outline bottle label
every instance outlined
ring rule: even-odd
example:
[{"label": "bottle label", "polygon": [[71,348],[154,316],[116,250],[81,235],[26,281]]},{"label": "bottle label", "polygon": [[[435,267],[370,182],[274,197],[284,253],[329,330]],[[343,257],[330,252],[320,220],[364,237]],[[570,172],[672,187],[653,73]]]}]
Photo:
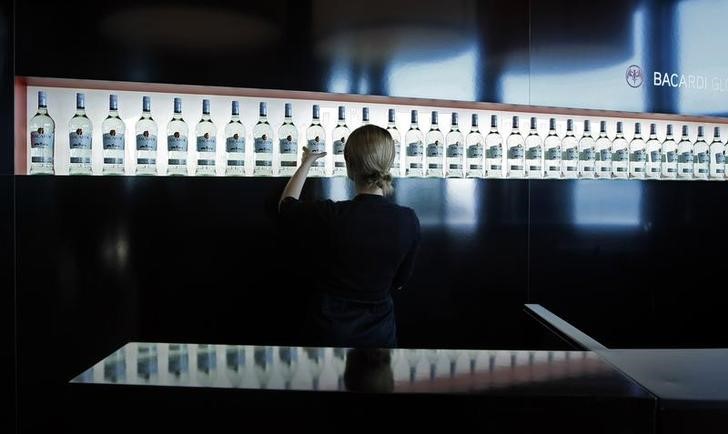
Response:
[{"label": "bottle label", "polygon": [[707,152],[701,152],[697,153],[697,162],[700,164],[707,164],[709,161],[709,157]]},{"label": "bottle label", "polygon": [[611,161],[612,157],[611,151],[608,149],[603,149],[596,153],[595,158],[596,156],[596,161],[602,161],[607,162]]},{"label": "bottle label", "polygon": [[259,137],[254,139],[254,153],[272,153],[272,140],[266,139],[261,138],[263,137]]},{"label": "bottle label", "polygon": [[490,159],[501,159],[502,157],[502,147],[498,145],[494,145],[487,149],[487,158]]},{"label": "bottle label", "polygon": [[[310,139],[312,140],[308,140],[308,148],[310,152],[315,153],[321,153],[325,152],[325,142],[320,140],[318,141],[314,139]],[[318,160],[317,163],[319,162]]]},{"label": "bottle label", "polygon": [[517,146],[509,148],[508,153],[508,158],[511,159],[519,159],[523,158],[524,154],[523,149],[521,146]]},{"label": "bottle label", "polygon": [[103,160],[103,164],[108,165],[122,165],[125,163],[124,162],[123,158],[116,158],[104,157]]},{"label": "bottle label", "polygon": [[676,162],[676,152],[674,151],[668,151],[663,155],[663,159],[662,162],[665,162],[672,163]]},{"label": "bottle label", "polygon": [[157,151],[157,136],[146,136],[143,134],[137,134],[136,139],[136,145],[137,151]]},{"label": "bottle label", "polygon": [[613,156],[613,160],[616,162],[622,162],[627,161],[627,150],[625,149],[620,149],[615,152]]},{"label": "bottle label", "polygon": [[400,142],[396,140],[394,141],[395,153],[395,154],[397,158],[400,154],[400,147],[401,149]]},{"label": "bottle label", "polygon": [[210,137],[206,138],[205,136],[198,136],[197,139],[197,145],[196,143],[197,152],[215,152],[216,148],[216,137]]},{"label": "bottle label", "polygon": [[583,150],[582,151],[579,157],[581,161],[590,161],[595,159],[595,153],[593,148],[587,148]]},{"label": "bottle label", "polygon": [[186,152],[188,148],[187,138],[182,136],[176,137],[173,134],[168,137],[168,150],[171,151]]},{"label": "bottle label", "polygon": [[54,135],[50,134],[40,133],[34,130],[31,134],[31,148],[42,149],[52,149],[54,144]]},{"label": "bottle label", "polygon": [[280,140],[279,145],[279,149],[281,154],[295,154],[298,148],[297,141],[289,140],[286,138]]},{"label": "bottle label", "polygon": [[719,152],[715,154],[715,158],[716,164],[724,164],[725,162],[725,155],[721,152]]},{"label": "bottle label", "polygon": [[461,158],[463,155],[463,150],[462,146],[458,143],[454,144],[452,144],[448,146],[447,151],[447,157],[450,158]]},{"label": "bottle label", "polygon": [[540,160],[542,156],[542,150],[540,146],[535,146],[537,147],[532,147],[527,150],[526,157],[527,160]]},{"label": "bottle label", "polygon": [[660,151],[654,150],[656,151],[651,151],[649,155],[650,155],[650,162],[654,163],[658,163],[662,161],[662,156]]},{"label": "bottle label", "polygon": [[408,144],[407,147],[406,155],[410,157],[417,157],[422,156],[423,152],[423,144],[420,142],[415,142]]},{"label": "bottle label", "polygon": [[577,158],[577,148],[573,147],[566,149],[563,154],[563,159],[569,161],[578,159]]},{"label": "bottle label", "polygon": [[243,160],[227,160],[227,166],[244,167],[245,163],[245,161]]},{"label": "bottle label", "polygon": [[124,134],[116,134],[112,135],[109,133],[105,133],[102,137],[102,145],[104,150],[124,150]]},{"label": "bottle label", "polygon": [[636,150],[630,154],[630,161],[633,162],[641,163],[646,161],[646,156],[645,151],[640,149],[641,150]]},{"label": "bottle label", "polygon": [[137,158],[137,165],[155,165],[156,163],[156,159],[152,158]]},{"label": "bottle label", "polygon": [[438,143],[431,143],[427,145],[427,157],[442,157],[443,155],[443,147]]},{"label": "bottle label", "polygon": [[341,140],[335,140],[333,144],[333,154],[336,155],[342,155],[344,152],[345,146],[345,142]]},{"label": "bottle label", "polygon": [[69,144],[71,149],[91,149],[91,135],[87,134],[80,134],[73,132],[69,134]]},{"label": "bottle label", "polygon": [[684,152],[679,155],[678,163],[688,164],[692,164],[693,162],[693,155],[689,150],[688,152]]},{"label": "bottle label", "polygon": [[233,136],[226,138],[226,152],[231,153],[245,153],[245,138],[236,138]]},{"label": "bottle label", "polygon": [[478,143],[479,144],[472,145],[468,147],[467,152],[467,158],[482,158],[483,156],[483,149],[482,145]]},{"label": "bottle label", "polygon": [[558,148],[554,147],[552,148],[547,149],[546,153],[546,157],[545,159],[550,161],[557,160],[559,159],[559,155],[560,153]]}]

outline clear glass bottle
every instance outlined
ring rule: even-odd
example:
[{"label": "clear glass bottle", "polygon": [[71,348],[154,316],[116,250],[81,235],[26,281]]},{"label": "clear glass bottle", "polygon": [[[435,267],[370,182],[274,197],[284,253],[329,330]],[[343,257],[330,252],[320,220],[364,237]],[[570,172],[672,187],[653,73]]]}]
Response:
[{"label": "clear glass bottle", "polygon": [[543,143],[537,131],[537,117],[531,117],[529,134],[525,140],[526,177],[531,178],[543,178]]},{"label": "clear glass bottle", "polygon": [[446,154],[447,162],[446,168],[448,177],[458,177],[460,178],[464,176],[463,168],[464,148],[464,141],[463,134],[460,132],[458,122],[458,114],[454,112],[451,115],[451,128],[446,137],[445,142],[447,146]]},{"label": "clear glass bottle", "polygon": [[645,145],[646,162],[645,165],[645,177],[656,179],[661,178],[661,165],[663,157],[662,152],[662,145],[657,137],[656,128],[656,124],[652,123],[650,126],[650,134]]},{"label": "clear glass bottle", "polygon": [[195,176],[215,176],[216,172],[216,139],[217,129],[210,115],[210,103],[209,99],[203,99],[202,104],[202,116],[196,127],[196,142],[197,162]]},{"label": "clear glass bottle", "polygon": [[346,124],[346,110],[345,106],[339,106],[338,111],[338,122],[332,133],[333,145],[333,176],[346,176],[347,174],[344,153],[346,142],[350,133],[350,131]]},{"label": "clear glass bottle", "polygon": [[623,135],[623,126],[622,122],[617,122],[617,130],[615,138],[612,143],[612,164],[613,176],[616,178],[627,179],[629,175],[629,167],[628,144]]},{"label": "clear glass bottle", "polygon": [[31,158],[29,174],[54,174],[54,142],[55,123],[53,119],[49,116],[47,108],[47,95],[45,91],[38,91],[38,108],[36,113],[31,119],[29,123],[30,139],[30,154]]},{"label": "clear glass bottle", "polygon": [[157,175],[157,139],[158,133],[157,124],[153,119],[151,115],[151,101],[149,96],[143,96],[142,103],[142,115],[135,125],[135,142],[136,164],[135,173],[138,175]]},{"label": "clear glass bottle", "polygon": [[641,125],[639,122],[634,125],[634,136],[629,145],[629,177],[632,178],[641,179],[645,177],[645,165],[646,161],[645,148],[645,142],[641,135]]},{"label": "clear glass bottle", "polygon": [[299,161],[298,152],[298,131],[293,121],[292,112],[292,103],[286,103],[284,107],[284,121],[280,127],[278,136],[279,140],[280,169],[279,176],[291,176],[295,171]]},{"label": "clear glass bottle", "polygon": [[367,125],[370,123],[369,116],[369,108],[367,107],[363,107],[362,110],[362,126]]},{"label": "clear glass bottle", "polygon": [[85,111],[85,94],[81,93],[76,93],[76,112],[69,122],[69,136],[70,158],[69,174],[74,175],[92,175],[92,124]]},{"label": "clear glass bottle", "polygon": [[562,141],[562,177],[569,179],[576,179],[578,176],[578,142],[573,131],[573,119],[567,119],[567,129],[566,134]]},{"label": "clear glass bottle", "polygon": [[519,119],[517,116],[513,116],[512,121],[512,131],[506,141],[507,153],[507,177],[512,178],[523,178],[525,174],[525,163],[524,140],[520,133],[519,126]]},{"label": "clear glass bottle", "polygon": [[678,144],[678,177],[684,179],[693,179],[693,160],[694,162],[693,145],[689,139],[689,132],[687,124],[682,126],[682,136],[680,141]]},{"label": "clear glass bottle", "polygon": [[395,109],[388,109],[388,123],[387,130],[392,138],[394,143],[395,149],[395,156],[391,170],[391,176],[396,177],[402,176],[401,167],[401,136],[396,126]]},{"label": "clear glass bottle", "polygon": [[429,177],[443,177],[444,153],[444,134],[440,131],[438,123],[438,111],[432,111],[431,118],[431,127],[426,135],[425,140],[427,144],[426,149],[426,175]]},{"label": "clear glass bottle", "polygon": [[578,144],[579,161],[578,166],[579,178],[595,178],[595,141],[591,133],[590,120],[584,120],[584,132]]},{"label": "clear glass bottle", "polygon": [[545,178],[561,178],[561,140],[558,135],[556,129],[556,121],[554,118],[550,118],[549,123],[549,132],[544,141],[544,154]]},{"label": "clear glass bottle", "polygon": [[484,166],[484,139],[479,130],[478,121],[478,115],[474,113],[471,116],[471,129],[465,139],[466,153],[466,176],[472,178],[481,178],[485,176]]},{"label": "clear glass bottle", "polygon": [[273,131],[267,119],[267,102],[260,102],[259,107],[259,120],[253,128],[254,150],[254,176],[273,176]]},{"label": "clear glass bottle", "polygon": [[704,137],[704,126],[698,126],[698,136],[693,146],[694,160],[694,177],[698,179],[707,179],[709,172],[709,164],[710,160],[709,153],[709,147]]},{"label": "clear glass bottle", "polygon": [[168,163],[167,174],[173,176],[183,176],[188,175],[187,163],[188,151],[188,127],[182,116],[182,102],[181,98],[174,98],[173,116],[167,125],[167,139]]},{"label": "clear glass bottle", "polygon": [[665,141],[661,144],[661,150],[662,154],[661,159],[661,177],[664,178],[673,179],[677,177],[678,167],[678,153],[677,144],[674,139],[673,134],[673,125],[667,125]]},{"label": "clear glass bottle", "polygon": [[612,164],[611,141],[607,135],[606,128],[606,121],[600,121],[600,133],[595,143],[595,177],[602,179],[610,179],[612,176]]},{"label": "clear glass bottle", "polygon": [[240,110],[238,101],[232,101],[231,108],[231,119],[225,127],[224,131],[226,139],[226,163],[225,174],[228,176],[245,176],[245,143],[246,133],[245,128],[240,119]]},{"label": "clear glass bottle", "polygon": [[253,350],[254,368],[255,375],[259,385],[262,389],[266,389],[273,373],[273,347],[267,346],[255,346]]},{"label": "clear glass bottle", "polygon": [[412,177],[420,177],[424,175],[423,169],[424,137],[418,126],[418,115],[417,110],[411,110],[411,125],[405,136],[406,148],[406,175]]},{"label": "clear glass bottle", "polygon": [[295,375],[298,365],[298,347],[279,347],[279,364],[282,377],[284,381],[284,387],[286,390],[290,390],[292,380]]},{"label": "clear glass bottle", "polygon": [[124,175],[125,138],[125,125],[118,112],[118,99],[116,95],[109,95],[109,113],[102,123],[102,163],[102,175]]},{"label": "clear glass bottle", "polygon": [[710,161],[710,178],[715,179],[723,179],[725,176],[725,155],[726,147],[720,139],[720,127],[714,127],[714,138],[709,147]]},{"label": "clear glass bottle", "polygon": [[[315,153],[321,153],[326,151],[326,133],[320,121],[320,109],[319,105],[313,105],[312,112],[312,122],[306,132],[307,145],[310,152]],[[325,165],[322,157],[313,163],[310,171],[310,175],[315,176],[326,176]],[[342,148],[342,158],[343,156],[343,146]]]},{"label": "clear glass bottle", "polygon": [[[498,129],[498,124],[497,115],[491,115],[491,124],[489,132],[485,138],[485,160],[486,164],[485,171],[485,176],[491,178],[502,178],[506,176],[505,168],[503,160],[503,141]],[[517,129],[518,122],[517,117],[514,117],[514,121]]]}]

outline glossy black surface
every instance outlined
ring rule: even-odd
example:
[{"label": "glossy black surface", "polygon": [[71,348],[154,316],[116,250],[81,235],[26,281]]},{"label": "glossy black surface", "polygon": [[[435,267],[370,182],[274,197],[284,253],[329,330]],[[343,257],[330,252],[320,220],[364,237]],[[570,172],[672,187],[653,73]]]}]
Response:
[{"label": "glossy black surface", "polygon": [[722,318],[722,308],[728,299],[719,278],[724,268],[724,247],[728,241],[728,233],[723,229],[728,218],[728,191],[723,183],[693,182],[581,181],[532,181],[530,191],[530,302],[541,304],[609,348],[635,348],[728,347],[728,340]]},{"label": "glossy black surface", "polygon": [[0,411],[0,426],[3,432],[14,432],[16,409],[16,402],[15,385],[16,375],[15,366],[16,345],[15,329],[16,325],[15,318],[14,263],[13,202],[13,177],[8,175],[0,175],[0,330],[0,395],[7,404]]}]

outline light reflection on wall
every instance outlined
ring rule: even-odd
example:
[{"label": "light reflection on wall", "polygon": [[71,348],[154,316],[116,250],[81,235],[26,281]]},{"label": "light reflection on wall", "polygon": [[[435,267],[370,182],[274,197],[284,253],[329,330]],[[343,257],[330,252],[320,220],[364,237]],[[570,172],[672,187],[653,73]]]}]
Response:
[{"label": "light reflection on wall", "polygon": [[475,206],[478,202],[475,197],[476,189],[476,181],[471,179],[450,179],[446,184],[446,188],[445,197],[446,201],[445,206],[445,222],[448,227],[471,227],[476,225],[478,213]]},{"label": "light reflection on wall", "polygon": [[[708,76],[707,89],[674,89],[678,94],[678,112],[685,113],[724,115],[728,114],[728,61],[725,53],[728,48],[726,44],[725,23],[728,18],[728,2],[715,0],[688,1],[677,3],[675,12],[677,49],[677,73]],[[713,91],[713,78],[718,78],[719,91]]]},{"label": "light reflection on wall", "polygon": [[342,61],[340,61],[333,65],[330,75],[329,73],[328,91],[332,93],[349,93],[351,90],[351,69],[350,65]]},{"label": "light reflection on wall", "polygon": [[573,208],[573,220],[577,226],[605,227],[605,229],[629,226],[639,226],[641,222],[642,183],[634,181],[595,181],[581,180],[574,183],[572,198]]}]

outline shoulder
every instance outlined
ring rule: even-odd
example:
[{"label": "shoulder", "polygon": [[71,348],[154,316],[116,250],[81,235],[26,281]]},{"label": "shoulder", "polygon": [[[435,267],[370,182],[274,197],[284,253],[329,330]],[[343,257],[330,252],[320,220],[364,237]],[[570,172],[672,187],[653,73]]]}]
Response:
[{"label": "shoulder", "polygon": [[400,219],[405,225],[410,226],[418,232],[420,227],[420,223],[415,210],[409,207],[399,205],[395,205],[396,209],[397,208]]},{"label": "shoulder", "polygon": [[323,215],[334,212],[336,211],[337,203],[330,200],[322,200],[306,201],[290,197],[286,197],[281,201],[279,209],[280,214],[286,215],[287,214],[316,214]]}]

